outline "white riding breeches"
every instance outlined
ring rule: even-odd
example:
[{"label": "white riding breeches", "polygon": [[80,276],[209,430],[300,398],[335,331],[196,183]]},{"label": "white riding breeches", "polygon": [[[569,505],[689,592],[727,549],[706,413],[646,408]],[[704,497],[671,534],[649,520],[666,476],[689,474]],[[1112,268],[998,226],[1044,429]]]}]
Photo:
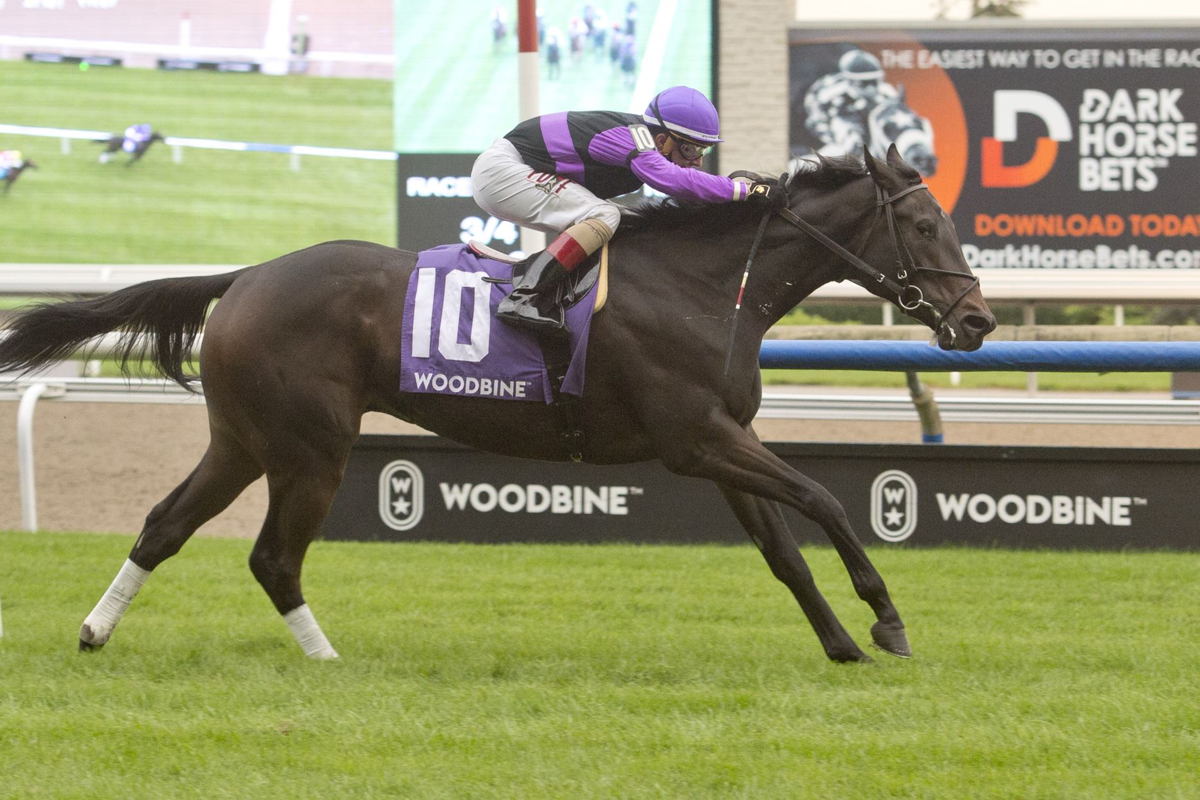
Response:
[{"label": "white riding breeches", "polygon": [[620,209],[616,204],[596,197],[593,193],[573,180],[549,173],[538,172],[523,162],[516,148],[506,139],[499,138],[475,160],[471,175],[474,199],[483,210],[495,217],[554,235],[586,219],[597,219],[615,232],[620,222]]}]

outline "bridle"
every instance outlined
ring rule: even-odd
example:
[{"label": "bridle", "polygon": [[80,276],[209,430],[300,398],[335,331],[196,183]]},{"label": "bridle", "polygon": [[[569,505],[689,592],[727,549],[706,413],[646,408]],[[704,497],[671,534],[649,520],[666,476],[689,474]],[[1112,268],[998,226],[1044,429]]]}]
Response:
[{"label": "bridle", "polygon": [[[953,342],[957,333],[949,324],[949,318],[954,310],[979,283],[978,277],[970,274],[920,265],[916,263],[896,222],[893,205],[905,196],[928,188],[927,184],[921,183],[891,195],[881,186],[875,185],[876,195],[875,216],[863,246],[868,242],[882,212],[886,219],[896,253],[896,271],[894,277],[885,274],[842,246],[787,207],[778,210],[779,215],[826,247],[864,275],[864,280],[880,285],[894,296],[894,301],[901,309],[910,314],[924,308],[929,310],[934,318],[935,331],[939,336],[947,329]],[[925,299],[921,288],[910,281],[920,272],[951,275],[969,279],[971,283],[942,311]]]}]

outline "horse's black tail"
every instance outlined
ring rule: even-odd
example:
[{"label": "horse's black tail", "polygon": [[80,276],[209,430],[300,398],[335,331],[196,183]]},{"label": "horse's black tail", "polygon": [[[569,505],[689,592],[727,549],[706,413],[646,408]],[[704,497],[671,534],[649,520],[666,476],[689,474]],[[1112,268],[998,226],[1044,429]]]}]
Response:
[{"label": "horse's black tail", "polygon": [[114,351],[123,372],[129,375],[129,361],[149,358],[161,374],[193,392],[197,376],[184,372],[195,342],[203,327],[210,303],[223,295],[244,270],[215,275],[153,280],[138,284],[95,298],[55,303],[42,303],[16,315],[0,333],[0,372],[29,373],[66,358],[78,350],[88,350],[89,340],[110,332],[120,332]]}]

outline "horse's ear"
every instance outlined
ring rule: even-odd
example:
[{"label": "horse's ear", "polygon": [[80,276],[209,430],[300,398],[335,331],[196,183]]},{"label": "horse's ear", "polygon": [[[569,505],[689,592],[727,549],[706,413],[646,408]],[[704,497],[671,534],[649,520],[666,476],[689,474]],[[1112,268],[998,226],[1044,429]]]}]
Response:
[{"label": "horse's ear", "polygon": [[904,164],[895,142],[892,142],[889,146],[886,156],[886,160],[889,166],[898,169]]},{"label": "horse's ear", "polygon": [[877,160],[871,155],[869,148],[864,146],[863,153],[863,159],[868,171],[878,184],[880,180],[881,176],[881,166]]}]

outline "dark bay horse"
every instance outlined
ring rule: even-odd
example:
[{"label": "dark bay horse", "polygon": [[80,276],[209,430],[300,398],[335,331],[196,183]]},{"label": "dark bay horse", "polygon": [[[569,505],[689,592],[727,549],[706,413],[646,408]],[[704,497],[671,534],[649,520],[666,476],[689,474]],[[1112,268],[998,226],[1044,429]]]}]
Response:
[{"label": "dark bay horse", "polygon": [[[658,459],[674,473],[713,480],[778,579],[794,594],[829,658],[839,662],[868,660],[818,590],[778,505],[790,505],[823,527],[847,568],[856,592],[876,613],[871,635],[877,648],[903,657],[911,654],[903,623],[881,578],[831,493],[766,450],[750,427],[761,398],[758,352],[767,329],[826,281],[856,280],[932,328],[942,349],[975,350],[996,324],[963,258],[953,224],[909,165],[892,148],[885,161],[828,160],[788,178],[782,204],[766,209],[745,204],[651,210],[624,225],[611,246],[608,303],[592,322],[582,407],[585,462],[609,464]],[[336,657],[301,592],[301,565],[333,499],[365,411],[385,412],[473,447],[532,459],[565,460],[557,409],[542,403],[399,392],[403,303],[417,254],[363,242],[327,242],[224,275],[148,281],[96,298],[39,306],[14,318],[0,346],[0,370],[30,371],[69,354],[90,338],[117,329],[127,334],[126,359],[143,347],[165,375],[187,386],[186,358],[202,326],[201,377],[212,432],[209,447],[192,473],[153,509],[116,579],[81,627],[81,649],[102,647],[148,575],[259,476],[267,475],[269,500],[265,521],[249,557],[250,568],[308,656]],[[737,316],[733,312],[756,233],[763,233]]]}]

